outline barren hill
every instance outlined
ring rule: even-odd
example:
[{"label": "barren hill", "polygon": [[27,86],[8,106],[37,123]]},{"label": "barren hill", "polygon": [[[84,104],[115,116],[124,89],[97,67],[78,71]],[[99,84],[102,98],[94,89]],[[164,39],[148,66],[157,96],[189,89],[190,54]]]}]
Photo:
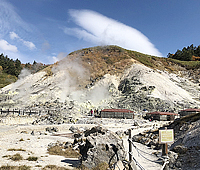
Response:
[{"label": "barren hill", "polygon": [[4,108],[17,108],[53,109],[60,113],[70,115],[79,114],[83,115],[91,109],[114,108],[127,108],[139,112],[145,109],[151,111],[159,110],[161,111],[165,110],[174,111],[188,107],[198,107],[200,103],[199,100],[199,69],[196,62],[195,69],[193,63],[186,63],[166,58],[162,58],[146,55],[133,51],[126,50],[116,46],[101,46],[79,50],[71,53],[62,60],[52,65],[37,73],[28,75],[24,77],[23,74],[27,74],[25,70],[18,81],[1,89],[0,94],[0,105]]}]

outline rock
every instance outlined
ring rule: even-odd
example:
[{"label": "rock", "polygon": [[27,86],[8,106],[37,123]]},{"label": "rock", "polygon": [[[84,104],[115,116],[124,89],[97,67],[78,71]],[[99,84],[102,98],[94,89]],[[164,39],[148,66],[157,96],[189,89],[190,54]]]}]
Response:
[{"label": "rock", "polygon": [[84,132],[85,136],[86,137],[92,134],[95,135],[96,132],[96,134],[99,133],[104,135],[106,133],[107,129],[104,129],[100,126],[95,126],[97,127],[93,127],[91,130],[87,130]]},{"label": "rock", "polygon": [[53,127],[51,128],[52,127],[47,127],[45,130],[50,133],[57,132],[58,132],[58,128],[57,127]]},{"label": "rock", "polygon": [[75,133],[74,136],[74,138],[79,138],[83,135],[79,133]]},{"label": "rock", "polygon": [[112,132],[99,126],[95,127],[92,128],[92,129],[85,132],[86,140],[85,144],[81,145],[79,145],[80,152],[82,156],[81,160],[83,165],[89,168],[92,168],[103,162],[110,164],[112,164],[120,160],[125,160],[126,156],[126,153],[124,148],[122,139],[119,138],[119,136]]},{"label": "rock", "polygon": [[140,142],[140,141],[143,136],[141,135],[135,135],[132,137],[132,141],[136,142]]},{"label": "rock", "polygon": [[135,121],[134,124],[134,126],[139,126],[138,122]]},{"label": "rock", "polygon": [[70,142],[66,142],[64,145],[64,149],[71,147],[72,144]]},{"label": "rock", "polygon": [[178,145],[174,147],[173,150],[175,152],[181,154],[185,154],[187,151],[187,147],[186,147],[183,145]]},{"label": "rock", "polygon": [[33,135],[35,135],[35,131],[33,130],[31,133],[31,135],[35,136]]},{"label": "rock", "polygon": [[69,129],[70,131],[74,133],[78,133],[79,132],[78,128],[77,128],[73,126],[72,125]]},{"label": "rock", "polygon": [[169,159],[169,166],[170,168],[174,168],[176,165],[176,161],[178,157],[178,154],[174,152],[170,151],[169,151],[168,155]]},{"label": "rock", "polygon": [[122,137],[126,135],[125,134],[123,130],[118,130],[120,131],[115,132],[118,136]]},{"label": "rock", "polygon": [[175,163],[176,167],[181,168],[182,166],[181,162],[179,161],[178,161]]}]

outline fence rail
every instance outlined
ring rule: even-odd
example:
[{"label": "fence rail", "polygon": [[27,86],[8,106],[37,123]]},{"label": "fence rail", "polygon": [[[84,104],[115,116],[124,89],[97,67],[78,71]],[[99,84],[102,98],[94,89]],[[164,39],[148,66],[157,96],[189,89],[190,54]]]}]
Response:
[{"label": "fence rail", "polygon": [[[135,146],[132,140],[131,129],[128,130],[129,134],[128,142],[129,144],[129,163],[133,161],[134,161],[136,166],[138,166],[141,170],[145,170],[145,168],[134,158],[132,148],[134,147],[136,150],[138,154],[139,155],[141,156],[148,161],[152,162],[157,163],[157,161],[154,161],[149,159],[139,152],[142,152],[146,154],[150,154],[149,153],[145,153],[147,152],[141,150]],[[169,157],[167,156],[163,156],[159,158],[163,161],[163,163],[161,169],[162,170],[168,170],[169,168],[168,163],[169,165]],[[132,169],[129,165],[129,170],[133,170]]]},{"label": "fence rail", "polygon": [[3,109],[0,109],[0,117],[5,117],[9,115],[14,115],[18,116],[25,115],[30,115],[28,116],[32,115],[36,115],[47,114],[56,112],[56,110],[29,110],[25,109],[27,110],[23,109],[25,110],[19,109],[5,109],[7,110]]}]

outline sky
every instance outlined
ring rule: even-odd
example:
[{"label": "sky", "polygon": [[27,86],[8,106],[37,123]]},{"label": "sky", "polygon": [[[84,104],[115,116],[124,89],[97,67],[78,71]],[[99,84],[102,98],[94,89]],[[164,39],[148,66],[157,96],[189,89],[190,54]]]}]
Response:
[{"label": "sky", "polygon": [[162,57],[166,57],[168,53],[174,53],[178,50],[191,45],[198,46],[200,38],[199,30],[200,28],[200,1],[196,0],[166,0],[164,1],[158,0],[72,0],[0,0],[0,52],[15,60],[18,58],[22,63],[33,63],[34,60],[45,64],[52,64],[67,56],[67,54],[79,49],[103,45],[117,45],[126,49],[137,51],[146,54]]}]

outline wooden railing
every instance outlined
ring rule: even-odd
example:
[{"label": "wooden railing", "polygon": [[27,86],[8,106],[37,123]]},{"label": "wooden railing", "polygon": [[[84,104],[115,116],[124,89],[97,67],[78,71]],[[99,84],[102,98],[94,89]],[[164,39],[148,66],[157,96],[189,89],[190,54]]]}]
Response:
[{"label": "wooden railing", "polygon": [[33,115],[39,115],[43,114],[42,115],[54,113],[57,111],[55,110],[31,110],[23,109],[25,110],[19,109],[0,109],[0,117],[4,117],[10,115],[10,116],[14,115],[17,116],[30,115],[28,116]]}]

